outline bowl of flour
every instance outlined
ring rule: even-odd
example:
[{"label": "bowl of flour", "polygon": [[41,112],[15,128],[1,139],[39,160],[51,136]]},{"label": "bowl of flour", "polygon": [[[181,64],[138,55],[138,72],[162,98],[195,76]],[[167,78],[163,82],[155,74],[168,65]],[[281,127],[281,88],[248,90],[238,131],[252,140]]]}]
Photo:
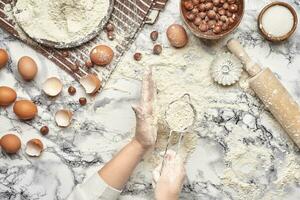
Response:
[{"label": "bowl of flour", "polygon": [[78,46],[96,37],[108,21],[113,9],[114,0],[18,0],[15,5],[13,11],[16,22],[29,37],[41,44],[52,47],[59,48],[69,48]]}]

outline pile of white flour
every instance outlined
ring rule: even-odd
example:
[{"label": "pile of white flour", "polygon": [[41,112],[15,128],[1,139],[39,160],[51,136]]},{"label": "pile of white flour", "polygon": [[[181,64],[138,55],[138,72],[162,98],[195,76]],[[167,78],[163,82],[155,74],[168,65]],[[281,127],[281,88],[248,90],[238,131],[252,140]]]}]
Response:
[{"label": "pile of white flour", "polygon": [[166,120],[171,130],[176,131],[182,131],[189,127],[193,124],[194,118],[194,113],[193,109],[190,104],[182,100],[177,100],[179,101],[176,101],[171,104],[170,105],[166,111]]},{"label": "pile of white flour", "polygon": [[18,0],[14,8],[14,15],[16,20],[22,29],[31,37],[38,39],[42,39],[54,42],[59,42],[68,43],[80,40],[82,38],[84,38],[95,31],[103,18],[107,15],[108,9],[110,5],[109,0]]}]

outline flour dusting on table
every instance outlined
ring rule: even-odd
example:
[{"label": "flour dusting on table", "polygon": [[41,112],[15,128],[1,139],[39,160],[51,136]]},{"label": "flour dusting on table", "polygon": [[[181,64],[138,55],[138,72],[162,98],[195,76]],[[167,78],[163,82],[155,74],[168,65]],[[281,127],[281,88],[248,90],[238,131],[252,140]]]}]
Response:
[{"label": "flour dusting on table", "polygon": [[65,1],[57,0],[18,0],[14,8],[14,15],[18,23],[27,34],[34,38],[47,40],[55,42],[62,42],[66,43],[73,42],[85,37],[95,31],[103,18],[109,13],[107,13],[109,6],[109,0],[63,0]]}]

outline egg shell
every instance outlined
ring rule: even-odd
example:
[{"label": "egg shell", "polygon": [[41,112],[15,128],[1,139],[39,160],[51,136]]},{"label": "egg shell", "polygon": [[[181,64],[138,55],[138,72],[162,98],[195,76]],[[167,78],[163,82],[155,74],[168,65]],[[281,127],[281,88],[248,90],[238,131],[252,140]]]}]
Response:
[{"label": "egg shell", "polygon": [[33,80],[36,75],[38,71],[37,65],[35,61],[30,57],[26,56],[24,56],[20,58],[18,62],[18,70],[22,78],[26,81],[28,81]]},{"label": "egg shell", "polygon": [[0,86],[0,106],[7,106],[14,102],[16,99],[17,95],[15,91],[11,88],[6,86]]},{"label": "egg shell", "polygon": [[7,134],[3,136],[0,141],[1,143],[1,145],[0,145],[5,152],[9,154],[14,154],[18,152],[21,147],[21,141],[18,136],[17,136],[13,134]]},{"label": "egg shell", "polygon": [[44,146],[41,140],[37,139],[31,139],[31,140],[27,142],[25,151],[27,155],[32,157],[36,157],[40,156],[43,150]]},{"label": "egg shell", "polygon": [[180,48],[184,47],[187,43],[188,41],[188,37],[186,32],[183,26],[182,26],[178,24],[173,24],[169,26],[167,30],[167,37],[170,43],[173,47]]},{"label": "egg shell", "polygon": [[36,116],[37,112],[38,112],[37,107],[32,101],[28,100],[18,100],[20,101],[16,101],[13,107],[13,109],[14,113],[19,117],[17,118],[24,120],[28,120],[32,119]]},{"label": "egg shell", "polygon": [[0,47],[0,69],[4,67],[8,62],[9,58],[9,56],[6,50],[5,49],[1,49]]},{"label": "egg shell", "polygon": [[114,52],[113,51],[109,46],[103,45],[99,45],[95,47],[91,50],[90,57],[91,60],[94,64],[102,66],[107,65],[111,62],[114,56]]},{"label": "egg shell", "polygon": [[89,74],[83,77],[79,80],[80,84],[82,85],[85,90],[87,94],[95,94],[101,87],[101,81],[96,75],[92,74]]}]

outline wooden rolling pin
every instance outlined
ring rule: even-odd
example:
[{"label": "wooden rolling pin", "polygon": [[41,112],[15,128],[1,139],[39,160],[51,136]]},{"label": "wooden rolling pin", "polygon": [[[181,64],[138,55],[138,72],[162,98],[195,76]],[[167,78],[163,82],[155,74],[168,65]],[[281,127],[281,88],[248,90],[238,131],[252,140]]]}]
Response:
[{"label": "wooden rolling pin", "polygon": [[228,49],[242,61],[244,65],[244,69],[249,73],[251,77],[249,81],[250,86],[265,105],[271,112],[288,134],[298,147],[300,148],[300,110],[299,106],[286,89],[282,84],[276,77],[269,68],[263,69],[257,64],[252,61],[252,60],[245,51],[241,44],[236,39],[230,39],[227,44]]}]

